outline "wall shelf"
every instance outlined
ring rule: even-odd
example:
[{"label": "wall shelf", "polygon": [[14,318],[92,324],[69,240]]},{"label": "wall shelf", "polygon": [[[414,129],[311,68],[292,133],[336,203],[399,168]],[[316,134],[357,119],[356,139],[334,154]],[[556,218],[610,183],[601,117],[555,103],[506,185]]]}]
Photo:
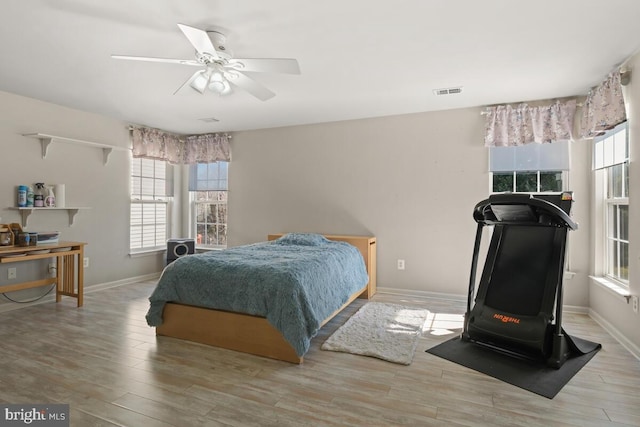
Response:
[{"label": "wall shelf", "polygon": [[75,144],[98,148],[103,151],[103,162],[106,166],[109,156],[113,150],[125,151],[128,150],[127,148],[109,145],[93,142],[75,139],[57,136],[39,133],[29,133],[22,136],[38,139],[41,143],[42,151],[42,158],[45,159],[49,148],[52,142],[58,142]]},{"label": "wall shelf", "polygon": [[8,209],[12,210],[16,210],[20,211],[22,220],[21,225],[26,228],[29,216],[35,211],[56,211],[65,210],[68,212],[69,220],[69,226],[73,225],[75,217],[80,210],[91,209],[87,207],[9,207]]}]

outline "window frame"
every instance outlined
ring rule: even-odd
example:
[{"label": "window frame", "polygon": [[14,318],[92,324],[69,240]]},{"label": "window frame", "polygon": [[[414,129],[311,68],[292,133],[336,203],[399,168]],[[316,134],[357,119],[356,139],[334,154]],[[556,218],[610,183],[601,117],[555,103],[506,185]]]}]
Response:
[{"label": "window frame", "polygon": [[[172,184],[171,171],[171,165],[164,161],[155,159],[135,158],[132,155],[130,164],[131,168],[129,176],[130,184],[129,234],[129,252],[131,255],[166,250],[166,243],[169,235],[171,220],[170,210],[171,206],[171,197],[167,188]],[[164,213],[164,227],[163,231],[159,233],[157,229],[158,225],[163,223],[156,220],[145,223],[144,215],[145,211],[145,205],[154,205],[153,214],[155,217],[158,211],[156,207],[161,206]],[[144,245],[145,226],[156,228],[153,232],[154,238],[154,245]],[[144,178],[153,180],[153,191],[149,194],[143,193],[142,179]],[[153,162],[153,176],[143,175],[143,161]],[[134,224],[134,206],[140,206],[143,217],[141,224]],[[142,227],[140,234],[140,246],[133,246],[133,230],[137,227]],[[156,167],[160,163],[164,164],[164,178],[157,177]],[[134,175],[135,168],[133,163],[140,160],[140,175]],[[133,180],[137,178],[140,178],[140,191],[134,193],[135,185]],[[164,184],[164,189],[160,191],[156,189],[159,180]]]},{"label": "window frame", "polygon": [[[230,162],[223,162],[227,164],[224,168],[224,176],[222,176],[222,168],[217,168],[217,176],[210,179],[200,179],[196,176],[192,176],[192,173],[198,174],[196,169],[189,168],[188,180],[189,184],[187,189],[189,196],[190,235],[195,239],[197,248],[208,250],[217,250],[227,248],[228,236],[228,199],[229,195],[228,186],[228,182],[229,176],[228,171]],[[210,226],[214,226],[217,232],[220,228],[224,228],[224,236],[223,243],[217,236],[216,243],[212,244],[205,243],[198,238],[198,225]],[[219,222],[198,221],[199,211],[198,207],[202,205],[209,205],[209,209],[215,206],[216,214],[214,220],[219,220],[219,206],[224,205],[225,222]],[[197,183],[202,183],[208,189],[204,190],[196,189],[192,190],[193,187],[199,187]],[[206,193],[206,198],[202,200],[198,200],[198,193]],[[217,184],[210,188],[210,182],[216,182]],[[210,198],[208,197],[215,192],[215,197]],[[211,174],[207,169],[207,177]],[[213,163],[207,163],[207,168]]]},{"label": "window frame", "polygon": [[[538,170],[536,171],[513,171],[511,172],[513,179],[513,184],[511,192],[527,193],[534,194],[532,193],[558,192],[567,191],[569,187],[568,183],[569,179],[569,171],[564,171],[560,170],[554,171],[542,171]],[[562,178],[561,189],[556,191],[548,190],[541,190],[540,187],[541,183],[540,176],[541,173],[560,173]],[[517,174],[529,173],[531,174],[536,173],[536,191],[528,192],[517,191]],[[490,176],[489,184],[490,194],[502,193],[498,191],[494,191],[494,175],[507,175],[509,172],[489,172]]]},{"label": "window frame", "polygon": [[[625,291],[629,290],[628,270],[630,259],[629,249],[630,239],[624,240],[620,233],[620,206],[629,207],[629,135],[628,122],[624,122],[593,140],[592,160],[595,183],[593,195],[596,206],[595,228],[601,230],[596,233],[599,237],[596,242],[596,274],[620,287]],[[606,165],[596,161],[596,144],[613,137],[611,144],[615,144],[615,135],[620,132],[625,132],[626,156],[625,160]],[[622,165],[620,195],[616,196],[610,186],[610,173],[614,167]],[[621,275],[620,252],[621,244],[627,244],[627,279]],[[611,217],[611,212],[615,209],[618,217],[615,222]],[[611,235],[612,221],[617,226],[613,236]],[[629,229],[630,219],[627,213],[627,234]],[[612,245],[616,245],[618,250],[612,250]]]}]

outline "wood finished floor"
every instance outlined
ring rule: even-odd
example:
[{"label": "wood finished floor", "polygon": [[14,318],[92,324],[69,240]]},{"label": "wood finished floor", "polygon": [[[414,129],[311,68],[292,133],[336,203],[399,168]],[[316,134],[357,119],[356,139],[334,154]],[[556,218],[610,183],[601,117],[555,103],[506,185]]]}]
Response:
[{"label": "wood finished floor", "polygon": [[66,297],[61,304],[48,303],[0,314],[0,401],[6,403],[70,403],[72,426],[322,426],[384,426],[399,425],[434,426],[640,426],[640,363],[598,325],[585,315],[566,314],[565,327],[575,335],[603,343],[603,348],[563,389],[552,401],[424,352],[428,348],[453,336],[451,332],[459,332],[462,307],[459,303],[378,295],[374,300],[424,307],[432,312],[412,364],[404,366],[365,357],[319,350],[320,344],[365,302],[360,299],[323,328],[300,366],[163,337],[157,339],[144,320],[154,282],[143,282],[87,294],[84,308],[75,308],[75,300]]}]

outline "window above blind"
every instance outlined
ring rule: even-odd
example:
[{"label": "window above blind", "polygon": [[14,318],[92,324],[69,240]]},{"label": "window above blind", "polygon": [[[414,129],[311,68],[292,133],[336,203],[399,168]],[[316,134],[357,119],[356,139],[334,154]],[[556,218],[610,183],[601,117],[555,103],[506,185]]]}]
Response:
[{"label": "window above blind", "polygon": [[490,157],[489,162],[489,172],[538,171],[565,171],[570,169],[569,141],[560,141],[545,144],[532,143],[519,146],[499,147],[489,147],[489,153]]},{"label": "window above blind", "polygon": [[623,122],[599,137],[594,138],[594,142],[593,169],[596,170],[605,168],[627,162],[629,158],[629,148],[627,132],[627,122]]}]

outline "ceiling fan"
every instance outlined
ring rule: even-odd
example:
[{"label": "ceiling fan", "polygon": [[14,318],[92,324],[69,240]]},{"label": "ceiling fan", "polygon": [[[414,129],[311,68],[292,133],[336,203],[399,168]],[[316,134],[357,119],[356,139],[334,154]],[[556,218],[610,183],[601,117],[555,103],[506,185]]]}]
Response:
[{"label": "ceiling fan", "polygon": [[276,94],[249,76],[244,72],[258,72],[300,74],[299,66],[296,59],[276,58],[233,58],[232,54],[225,46],[226,36],[220,32],[203,30],[182,24],[177,24],[180,29],[195,49],[195,59],[176,59],[118,55],[110,55],[117,59],[180,64],[201,67],[205,67],[196,72],[173,93],[176,94],[184,88],[190,88],[202,94],[208,90],[223,96],[232,92],[234,86],[242,89],[264,102]]}]

